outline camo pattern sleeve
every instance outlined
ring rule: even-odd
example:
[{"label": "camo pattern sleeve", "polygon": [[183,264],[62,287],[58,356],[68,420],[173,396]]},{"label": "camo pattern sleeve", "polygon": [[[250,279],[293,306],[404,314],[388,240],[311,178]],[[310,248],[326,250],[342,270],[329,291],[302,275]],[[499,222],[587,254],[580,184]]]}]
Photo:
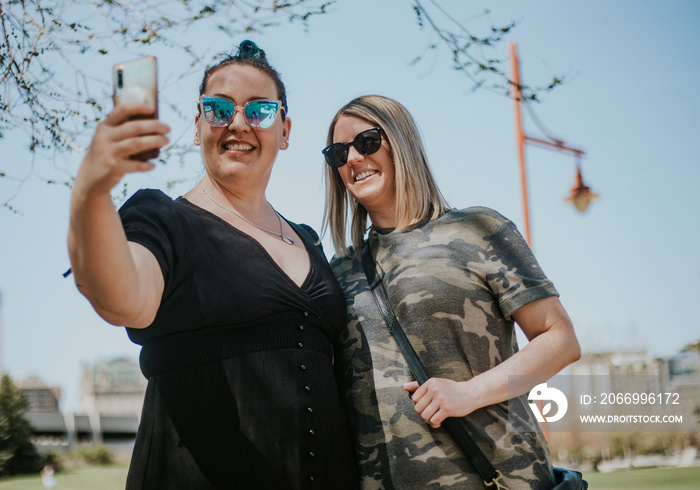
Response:
[{"label": "camo pattern sleeve", "polygon": [[[512,313],[532,301],[559,294],[543,273],[525,241],[513,223],[491,209],[478,207],[452,211],[436,220],[428,220],[404,231],[370,232],[370,246],[397,317],[430,375],[460,381],[466,380],[495,366],[513,355],[518,350]],[[358,250],[347,257],[334,258],[331,264],[345,294],[348,307],[348,328],[341,333],[339,363],[346,415],[353,429],[363,488],[408,490],[438,488],[483,489],[481,479],[444,429],[433,429],[418,416],[403,384],[413,379],[402,355],[383,321],[368,287]],[[550,453],[542,432],[523,397],[480,409],[464,418],[472,436],[512,489],[549,489],[553,485]]]}]

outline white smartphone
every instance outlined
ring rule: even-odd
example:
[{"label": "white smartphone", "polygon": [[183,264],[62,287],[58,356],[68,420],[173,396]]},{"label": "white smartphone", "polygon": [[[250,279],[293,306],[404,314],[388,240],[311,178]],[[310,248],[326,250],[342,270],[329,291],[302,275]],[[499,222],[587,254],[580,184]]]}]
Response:
[{"label": "white smartphone", "polygon": [[[154,113],[146,116],[141,116],[137,118],[158,118],[157,66],[156,57],[148,56],[143,58],[126,62],[115,64],[112,69],[113,85],[113,99],[114,105],[124,102],[148,102],[154,109]],[[134,155],[133,158],[141,160],[149,160],[155,158],[159,155],[159,149]]]},{"label": "white smartphone", "polygon": [[153,116],[148,116],[157,118],[158,114],[157,79],[157,63],[156,58],[152,56],[148,56],[140,59],[116,64],[113,67],[113,97],[115,105],[121,102],[147,102],[155,108],[155,112]]}]

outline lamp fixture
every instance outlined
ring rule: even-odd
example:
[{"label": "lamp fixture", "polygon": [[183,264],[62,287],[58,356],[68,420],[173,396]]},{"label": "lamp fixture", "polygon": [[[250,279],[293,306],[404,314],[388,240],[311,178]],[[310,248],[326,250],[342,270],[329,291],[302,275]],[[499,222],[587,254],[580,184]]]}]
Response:
[{"label": "lamp fixture", "polygon": [[595,193],[587,186],[583,183],[580,165],[577,160],[576,177],[575,186],[571,190],[569,196],[564,200],[572,203],[577,210],[582,213],[586,211],[591,202],[595,199],[599,198],[599,195]]}]

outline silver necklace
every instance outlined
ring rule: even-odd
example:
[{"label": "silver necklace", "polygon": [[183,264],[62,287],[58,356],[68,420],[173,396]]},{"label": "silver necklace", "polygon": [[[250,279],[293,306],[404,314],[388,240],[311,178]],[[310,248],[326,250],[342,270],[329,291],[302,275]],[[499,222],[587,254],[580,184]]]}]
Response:
[{"label": "silver necklace", "polygon": [[294,245],[294,241],[289,237],[283,234],[282,231],[283,231],[281,218],[274,208],[272,208],[276,216],[277,216],[280,228],[280,233],[275,232],[262,227],[249,220],[237,212],[233,209],[225,207],[216,201],[207,191],[200,183],[200,186],[205,194],[215,205],[224,210],[235,215],[246,222],[255,227],[271,235],[279,237],[282,241],[290,245]]}]

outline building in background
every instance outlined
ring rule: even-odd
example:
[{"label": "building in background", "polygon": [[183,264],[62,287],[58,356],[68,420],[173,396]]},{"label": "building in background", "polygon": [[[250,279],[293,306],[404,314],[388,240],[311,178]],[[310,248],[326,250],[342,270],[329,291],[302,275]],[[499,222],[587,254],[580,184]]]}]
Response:
[{"label": "building in background", "polygon": [[59,411],[61,389],[48,387],[39,379],[34,377],[22,380],[18,384],[28,402],[26,417],[34,428],[34,442],[39,450],[50,451],[63,448],[68,449],[81,444],[105,444],[114,449],[126,448],[130,449],[133,445],[138,427],[147,381],[143,376],[136,361],[126,358],[99,361],[93,365],[84,365],[81,386],[81,406],[80,413],[66,413]]},{"label": "building in background", "polygon": [[83,365],[83,373],[81,385],[81,413],[88,417],[94,441],[100,443],[108,443],[112,445],[133,445],[141,414],[147,382],[140,370],[139,365],[131,358],[119,358],[109,361],[100,361],[91,366]]},{"label": "building in background", "polygon": [[51,448],[67,446],[69,440],[63,415],[59,410],[61,394],[61,389],[57,387],[47,387],[39,377],[31,377],[19,381],[17,385],[27,402],[27,407],[25,417],[34,428],[33,439],[34,444],[40,448]]},{"label": "building in background", "polygon": [[61,387],[47,387],[39,377],[30,377],[20,381],[18,386],[22,391],[24,397],[28,404],[27,410],[30,412],[40,412],[44,413],[49,412],[59,412],[59,401],[61,397]]},{"label": "building in background", "polygon": [[129,358],[121,358],[108,361],[102,360],[91,366],[83,364],[81,388],[81,412],[85,414],[99,414],[103,416],[132,417],[139,418],[142,408],[147,381],[144,377],[137,362]]}]

